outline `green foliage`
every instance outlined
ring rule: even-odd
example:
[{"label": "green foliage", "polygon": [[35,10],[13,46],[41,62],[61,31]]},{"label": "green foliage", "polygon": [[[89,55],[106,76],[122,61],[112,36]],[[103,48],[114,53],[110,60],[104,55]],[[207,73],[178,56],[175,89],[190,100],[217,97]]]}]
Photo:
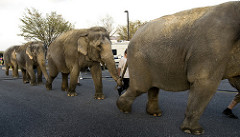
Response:
[{"label": "green foliage", "polygon": [[[131,39],[135,33],[138,29],[138,28],[147,23],[148,22],[142,22],[138,20],[134,22],[131,22],[130,20],[129,25],[129,39]],[[123,26],[119,26],[117,30],[118,35],[120,36],[120,40],[127,40],[128,38],[128,32],[127,25]]]},{"label": "green foliage", "polygon": [[67,21],[64,20],[61,15],[57,15],[57,13],[55,12],[51,12],[50,14],[46,14],[46,17],[43,17],[41,13],[39,13],[36,9],[32,8],[32,10],[28,9],[26,9],[26,12],[22,18],[20,18],[20,19],[23,24],[23,25],[20,26],[22,33],[18,35],[25,37],[24,38],[27,40],[32,40],[43,41],[46,47],[47,47],[63,32],[73,29],[73,25]]}]

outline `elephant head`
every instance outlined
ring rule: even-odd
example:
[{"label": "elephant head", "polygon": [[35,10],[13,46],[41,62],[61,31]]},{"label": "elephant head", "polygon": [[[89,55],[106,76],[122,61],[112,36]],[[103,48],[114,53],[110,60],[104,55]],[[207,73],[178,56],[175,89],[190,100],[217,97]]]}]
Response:
[{"label": "elephant head", "polygon": [[111,43],[108,32],[107,32],[105,28],[99,27],[95,27],[88,29],[84,34],[83,32],[78,40],[78,51],[82,54],[86,56],[88,60],[100,62],[106,64],[107,67],[111,75],[116,82],[119,78],[117,74],[117,72],[111,47]]},{"label": "elephant head", "polygon": [[28,59],[26,60],[31,60],[26,62],[32,62],[32,65],[37,64],[40,68],[46,80],[48,79],[48,75],[46,70],[45,59],[45,51],[44,44],[41,42],[32,42],[25,44],[27,45],[26,50],[26,54]]},{"label": "elephant head", "polygon": [[37,62],[38,59],[43,59],[41,58],[45,56],[44,55],[45,51],[44,46],[42,42],[33,42],[29,43],[29,44],[26,49],[26,53],[31,60],[33,60],[33,59]]}]

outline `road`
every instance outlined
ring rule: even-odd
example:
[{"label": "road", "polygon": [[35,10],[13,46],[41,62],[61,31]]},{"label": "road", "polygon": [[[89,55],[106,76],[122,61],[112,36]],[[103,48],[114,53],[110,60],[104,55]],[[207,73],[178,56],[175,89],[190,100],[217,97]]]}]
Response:
[{"label": "road", "polygon": [[[77,90],[78,96],[74,97],[67,97],[66,92],[62,92],[60,87],[61,79],[59,75],[54,81],[52,91],[47,91],[44,85],[32,86],[28,84],[23,84],[21,77],[15,80],[9,76],[5,76],[4,70],[0,70],[0,137],[73,137],[77,136],[82,137],[189,137],[194,136],[182,132],[179,128],[183,120],[186,106],[188,92],[172,92],[160,91],[159,104],[163,112],[162,117],[154,117],[146,114],[145,109],[147,98],[146,93],[136,99],[132,107],[132,113],[128,114],[124,114],[119,111],[116,106],[116,101],[118,97],[117,91],[114,89],[116,84],[106,71],[103,72],[103,88],[106,100],[97,100],[93,99],[94,93],[94,89],[93,82],[89,73],[83,73],[84,78],[81,82],[82,86],[77,86]],[[205,130],[205,134],[200,137],[235,137],[239,136],[240,130],[239,120],[228,118],[222,115],[222,112],[237,92],[230,86],[227,80],[223,80],[220,85],[217,92],[210,102],[200,120],[200,123]],[[240,117],[239,105],[233,111]]]}]

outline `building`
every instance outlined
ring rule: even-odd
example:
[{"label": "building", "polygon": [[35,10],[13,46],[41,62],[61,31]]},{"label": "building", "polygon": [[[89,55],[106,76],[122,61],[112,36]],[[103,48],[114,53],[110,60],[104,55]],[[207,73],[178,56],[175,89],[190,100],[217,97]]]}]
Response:
[{"label": "building", "polygon": [[112,41],[112,50],[114,57],[114,58],[116,65],[117,66],[120,60],[124,55],[125,50],[127,49],[129,42],[130,41],[122,41],[118,42],[116,41]]}]

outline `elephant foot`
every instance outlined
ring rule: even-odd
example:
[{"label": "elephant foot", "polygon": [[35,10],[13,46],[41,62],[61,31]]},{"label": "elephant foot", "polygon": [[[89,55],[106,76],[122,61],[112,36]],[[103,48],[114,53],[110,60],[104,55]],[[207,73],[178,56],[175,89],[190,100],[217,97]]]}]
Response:
[{"label": "elephant foot", "polygon": [[46,86],[45,84],[47,90],[52,90],[52,84],[51,84],[48,82],[46,82]]},{"label": "elephant foot", "polygon": [[43,83],[42,80],[38,80],[37,82],[38,84],[42,84]]},{"label": "elephant foot", "polygon": [[158,117],[162,116],[162,114],[161,110],[151,111],[147,110],[147,112],[149,115],[153,115],[154,117]]},{"label": "elephant foot", "polygon": [[77,93],[75,92],[68,92],[67,96],[72,97],[73,96],[77,96]]},{"label": "elephant foot", "polygon": [[37,86],[37,83],[30,83],[32,87],[33,86]]},{"label": "elephant foot", "polygon": [[102,94],[95,94],[94,99],[101,100],[105,99],[105,96]]},{"label": "elephant foot", "polygon": [[62,92],[63,91],[66,91],[67,93],[68,89],[67,87],[61,87]]},{"label": "elephant foot", "polygon": [[19,76],[13,76],[13,78],[19,78]]},{"label": "elephant foot", "polygon": [[42,82],[37,82],[38,85],[42,85],[44,83]]},{"label": "elephant foot", "polygon": [[37,85],[36,81],[34,81],[32,82],[31,80],[30,85],[33,86],[37,86]]},{"label": "elephant foot", "polygon": [[146,112],[150,115],[152,115],[156,117],[160,117],[162,115],[162,111],[160,110],[158,106],[157,101],[155,102],[156,101],[152,102],[154,101],[151,102],[151,101],[147,103]]},{"label": "elephant foot", "polygon": [[186,133],[196,135],[200,135],[204,133],[204,130],[201,128],[194,129],[188,128],[181,128],[182,131]]},{"label": "elephant foot", "polygon": [[186,118],[180,128],[182,131],[189,134],[200,135],[204,133],[204,129],[198,124],[199,123],[195,121],[195,122],[191,120],[192,121],[187,121]]},{"label": "elephant foot", "polygon": [[26,80],[27,81],[23,81],[24,84],[26,84],[30,82]]},{"label": "elephant foot", "polygon": [[131,101],[125,97],[123,97],[123,95],[119,97],[117,101],[117,106],[121,112],[126,113],[130,113],[131,111],[131,109],[132,101]]}]

